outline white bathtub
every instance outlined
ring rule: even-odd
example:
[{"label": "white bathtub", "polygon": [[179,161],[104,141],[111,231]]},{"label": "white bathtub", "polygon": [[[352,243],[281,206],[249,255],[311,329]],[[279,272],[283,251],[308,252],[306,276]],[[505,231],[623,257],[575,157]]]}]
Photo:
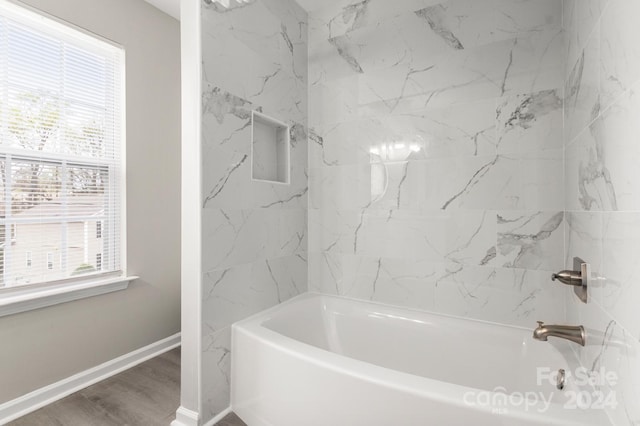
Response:
[{"label": "white bathtub", "polygon": [[[602,410],[567,409],[569,393],[579,390],[569,381],[568,386],[561,392],[548,379],[537,385],[537,367],[548,368],[549,372],[562,368],[569,371],[571,349],[566,342],[541,342],[532,340],[532,330],[497,325],[327,296],[306,294],[234,325],[232,335],[232,409],[250,426],[315,426],[536,425],[609,425]],[[552,401],[546,406],[541,397]]]}]

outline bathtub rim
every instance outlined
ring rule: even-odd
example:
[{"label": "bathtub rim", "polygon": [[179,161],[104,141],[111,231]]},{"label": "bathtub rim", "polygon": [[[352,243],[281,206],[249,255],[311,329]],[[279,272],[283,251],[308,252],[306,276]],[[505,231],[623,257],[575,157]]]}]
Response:
[{"label": "bathtub rim", "polygon": [[[289,337],[266,327],[264,323],[273,318],[274,314],[292,304],[309,299],[334,299],[424,314],[509,329],[528,331],[527,328],[437,313],[416,309],[405,308],[392,305],[313,292],[309,292],[297,296],[275,306],[232,324],[231,349],[233,355],[237,335],[242,334],[284,354],[348,376],[374,384],[457,407],[469,409],[469,405],[464,402],[464,396],[468,393],[489,392],[495,395],[495,391],[450,383],[381,366],[333,352]],[[593,422],[593,411],[567,410],[559,403],[552,403],[546,412],[541,413],[534,409],[528,411],[520,407],[508,405],[500,408],[509,408],[509,418],[528,420],[534,418],[549,421],[548,425],[567,425],[598,426],[604,423]],[[232,355],[231,370],[231,407],[235,405],[235,378],[234,370],[236,366]],[[493,411],[494,407],[475,405],[472,409],[488,413]],[[605,412],[596,417],[608,420]]]}]

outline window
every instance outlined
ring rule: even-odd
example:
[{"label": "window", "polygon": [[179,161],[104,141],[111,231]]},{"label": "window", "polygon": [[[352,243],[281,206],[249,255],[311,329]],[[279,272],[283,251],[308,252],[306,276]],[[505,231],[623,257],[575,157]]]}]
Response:
[{"label": "window", "polygon": [[[121,154],[124,142],[124,53],[122,49],[77,29],[4,0],[0,0],[0,194],[0,292],[10,288],[32,284],[57,284],[84,281],[98,273],[121,273],[122,222],[121,205],[124,183],[121,177],[124,167]],[[90,253],[101,253],[95,269],[90,263]],[[45,260],[42,265],[32,262],[32,255]],[[18,260],[17,253],[27,253],[25,262]],[[54,253],[60,264],[54,266]]]}]

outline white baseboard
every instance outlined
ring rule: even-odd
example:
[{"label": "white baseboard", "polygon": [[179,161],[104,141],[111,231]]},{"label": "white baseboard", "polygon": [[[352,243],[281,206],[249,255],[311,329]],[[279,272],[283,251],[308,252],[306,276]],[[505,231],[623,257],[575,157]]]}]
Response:
[{"label": "white baseboard", "polygon": [[171,424],[171,426],[199,426],[199,414],[196,412],[185,408],[180,406],[176,413],[176,418]]},{"label": "white baseboard", "polygon": [[220,421],[225,417],[232,411],[231,407],[228,407],[217,415],[212,419],[206,423],[205,424],[204,426],[213,426]]},{"label": "white baseboard", "polygon": [[5,424],[40,408],[105,379],[179,346],[181,341],[180,332],[169,337],[84,371],[0,405],[0,424]]}]

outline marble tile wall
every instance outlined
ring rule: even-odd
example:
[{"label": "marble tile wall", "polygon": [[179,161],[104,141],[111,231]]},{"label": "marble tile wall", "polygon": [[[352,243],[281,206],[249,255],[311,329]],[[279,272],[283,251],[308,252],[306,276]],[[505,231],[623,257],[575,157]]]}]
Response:
[{"label": "marble tile wall", "polygon": [[566,248],[565,265],[570,266],[573,256],[579,256],[592,264],[594,279],[589,294],[591,299],[588,305],[576,304],[575,299],[567,298],[568,322],[586,326],[588,333],[588,345],[578,350],[582,365],[590,370],[594,378],[603,378],[602,370],[617,373],[618,383],[597,386],[606,396],[613,395],[618,407],[606,406],[615,425],[640,425],[640,323],[638,313],[640,302],[640,175],[637,168],[640,163],[640,78],[640,30],[637,19],[640,14],[640,2],[624,0],[564,0],[564,15],[568,64],[565,77],[565,138]]},{"label": "marble tile wall", "polygon": [[564,289],[550,284],[549,275],[564,264],[563,133],[564,40],[562,30],[562,2],[557,0],[402,0],[345,0],[309,15],[309,280],[310,290],[504,323],[532,327],[537,319],[562,321],[565,317]]},{"label": "marble tile wall", "polygon": [[[203,424],[229,406],[230,324],[307,291],[307,205],[308,201],[307,142],[307,14],[294,0],[262,0],[241,4],[232,1],[229,9],[205,0],[201,2],[203,65],[202,121],[203,193],[202,227],[203,278],[202,301],[202,362]],[[252,180],[251,149],[251,110],[259,111],[290,126],[291,184],[287,185]]]}]

